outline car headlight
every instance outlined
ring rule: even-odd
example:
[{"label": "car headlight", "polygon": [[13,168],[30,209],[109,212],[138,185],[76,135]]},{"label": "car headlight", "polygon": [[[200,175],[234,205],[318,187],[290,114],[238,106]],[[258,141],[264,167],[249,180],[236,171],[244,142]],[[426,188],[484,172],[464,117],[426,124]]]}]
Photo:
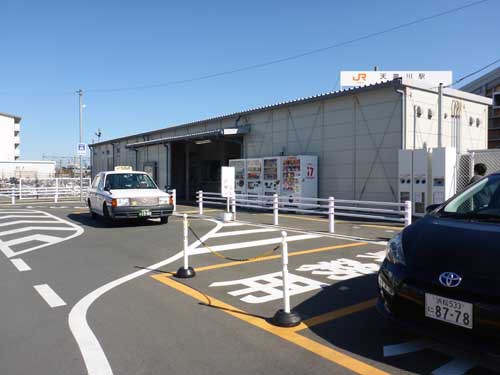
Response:
[{"label": "car headlight", "polygon": [[128,198],[117,198],[112,200],[112,205],[113,207],[128,206],[130,205],[130,199]]},{"label": "car headlight", "polygon": [[395,264],[400,264],[405,265],[405,259],[403,250],[402,239],[402,233],[399,233],[390,240],[387,245],[386,252],[386,258],[390,263]]},{"label": "car headlight", "polygon": [[166,196],[166,197],[161,196],[163,197],[159,197],[159,204],[162,205],[166,205],[170,204],[170,197]]}]

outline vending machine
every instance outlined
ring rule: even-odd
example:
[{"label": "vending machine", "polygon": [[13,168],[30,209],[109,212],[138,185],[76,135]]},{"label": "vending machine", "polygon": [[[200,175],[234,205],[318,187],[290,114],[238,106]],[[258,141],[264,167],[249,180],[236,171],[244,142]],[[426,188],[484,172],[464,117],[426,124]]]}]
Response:
[{"label": "vending machine", "polygon": [[317,198],[318,183],[318,160],[316,156],[310,156],[300,155],[298,156],[287,156],[282,158],[282,178],[281,193],[288,197],[288,203],[292,204],[300,201],[299,197],[306,197]]},{"label": "vending machine", "polygon": [[235,169],[235,194],[239,195],[242,194],[246,194],[246,163],[245,159],[234,159],[229,161],[229,166],[236,168]]},{"label": "vending machine", "polygon": [[400,203],[404,203],[406,201],[411,201],[412,191],[413,178],[412,173],[412,164],[413,150],[399,150],[398,159],[398,174],[399,178],[398,182],[399,194],[399,199]]},{"label": "vending machine", "polygon": [[401,203],[411,199],[413,208],[413,215],[418,216],[424,216],[426,207],[430,204],[430,172],[431,168],[429,152],[425,149],[418,149],[416,150],[399,150],[398,161],[399,178],[398,182],[399,192],[399,199]]},{"label": "vending machine", "polygon": [[280,194],[281,190],[282,166],[282,157],[276,156],[278,157],[269,157],[263,158],[263,184],[264,182],[263,190],[265,196],[272,196],[275,194]]},{"label": "vending machine", "polygon": [[430,178],[431,174],[430,167],[431,169],[429,153],[427,149],[418,149],[413,151],[413,200],[414,216],[425,216],[426,208],[430,203]]},{"label": "vending machine", "polygon": [[456,191],[456,164],[457,160],[456,153],[456,149],[452,147],[444,147],[442,148],[434,148],[432,151],[432,188],[432,204],[441,204],[454,195]]},{"label": "vending machine", "polygon": [[263,159],[246,159],[247,192],[246,192],[250,199],[250,196],[263,195]]}]

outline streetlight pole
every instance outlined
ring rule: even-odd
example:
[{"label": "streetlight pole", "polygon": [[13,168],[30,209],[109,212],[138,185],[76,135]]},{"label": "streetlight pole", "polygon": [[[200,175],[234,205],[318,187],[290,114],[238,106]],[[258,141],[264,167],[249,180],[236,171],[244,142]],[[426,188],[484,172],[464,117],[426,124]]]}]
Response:
[{"label": "streetlight pole", "polygon": [[[83,102],[82,104],[83,98],[83,90],[79,89],[77,92],[79,96],[79,143],[82,143],[83,133]],[[80,203],[83,199],[83,194],[82,196],[83,186],[83,177],[82,160],[82,156],[80,153],[79,157],[80,177]]]}]

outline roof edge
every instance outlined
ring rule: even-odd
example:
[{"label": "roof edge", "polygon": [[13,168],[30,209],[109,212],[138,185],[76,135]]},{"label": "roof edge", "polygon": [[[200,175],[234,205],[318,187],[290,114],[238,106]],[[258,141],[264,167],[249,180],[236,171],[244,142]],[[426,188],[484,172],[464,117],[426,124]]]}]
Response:
[{"label": "roof edge", "polygon": [[3,112],[0,112],[0,116],[12,118],[15,120],[15,123],[20,123],[22,119],[20,116],[15,115]]}]

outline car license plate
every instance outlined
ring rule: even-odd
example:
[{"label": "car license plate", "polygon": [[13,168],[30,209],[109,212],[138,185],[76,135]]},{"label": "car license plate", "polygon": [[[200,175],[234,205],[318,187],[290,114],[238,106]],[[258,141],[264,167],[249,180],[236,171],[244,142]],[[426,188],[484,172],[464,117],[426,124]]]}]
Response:
[{"label": "car license plate", "polygon": [[146,217],[151,216],[151,211],[149,210],[142,210],[140,211],[139,212],[139,217]]},{"label": "car license plate", "polygon": [[470,329],[473,329],[473,304],[448,298],[426,293],[425,296],[425,316],[431,318],[449,323]]}]

